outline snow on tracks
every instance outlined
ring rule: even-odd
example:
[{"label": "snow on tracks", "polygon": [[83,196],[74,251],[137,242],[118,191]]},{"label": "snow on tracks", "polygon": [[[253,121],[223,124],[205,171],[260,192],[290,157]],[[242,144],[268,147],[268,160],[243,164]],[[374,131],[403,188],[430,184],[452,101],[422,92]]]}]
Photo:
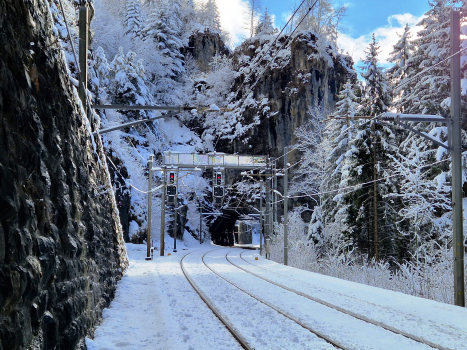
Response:
[{"label": "snow on tracks", "polygon": [[[200,289],[222,318],[247,344],[243,345],[248,349],[260,350],[265,349],[290,349],[299,350],[303,349],[326,350],[335,348],[325,341],[282,314],[240,290],[211,271],[203,262],[203,257],[207,252],[197,251],[186,256],[183,260],[183,267],[195,286]],[[224,251],[221,257],[225,266],[230,265],[225,259],[226,249],[221,249],[214,252]],[[215,255],[212,259],[219,259],[219,255]],[[236,271],[243,272],[240,270],[235,268]]]},{"label": "snow on tracks", "polygon": [[[422,350],[432,349],[431,347],[386,330],[342,312],[308,299],[291,291],[272,284],[240,269],[228,262],[225,249],[223,256],[220,250],[207,254],[204,259],[207,265],[217,273],[241,289],[247,291],[249,295],[274,308],[321,337],[326,339],[342,349],[352,349],[356,350],[373,349],[389,350],[400,349]],[[310,345],[307,349],[314,349]],[[236,250],[237,254],[241,251]],[[273,347],[278,349],[281,347]]]},{"label": "snow on tracks", "polygon": [[343,280],[281,265],[264,259],[255,260],[258,255],[250,251],[229,254],[229,259],[239,267],[272,283],[276,283],[307,297],[367,321],[431,346],[436,349],[449,349],[454,350],[467,349],[467,309],[432,301],[378,288]]}]

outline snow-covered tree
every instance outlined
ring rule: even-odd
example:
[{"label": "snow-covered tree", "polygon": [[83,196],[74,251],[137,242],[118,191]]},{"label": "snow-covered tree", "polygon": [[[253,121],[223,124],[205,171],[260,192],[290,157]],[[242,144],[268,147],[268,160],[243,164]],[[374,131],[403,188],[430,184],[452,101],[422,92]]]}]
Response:
[{"label": "snow-covered tree", "polygon": [[96,86],[97,92],[97,96],[102,99],[106,97],[108,92],[108,88],[110,84],[111,74],[111,68],[109,63],[107,59],[103,48],[99,46],[93,53],[93,57],[91,65],[93,68],[93,74],[92,83]]},{"label": "snow-covered tree", "polygon": [[215,0],[207,0],[205,3],[201,4],[198,13],[198,19],[199,23],[215,32],[221,32],[221,27],[219,11]]},{"label": "snow-covered tree", "polygon": [[259,15],[261,11],[261,0],[249,0],[247,1],[248,5],[248,26],[250,30],[250,37],[254,37],[252,36],[256,34],[255,33],[257,18]]},{"label": "snow-covered tree", "polygon": [[[397,244],[400,248],[399,257],[407,259],[411,256],[415,256],[420,249],[424,250],[431,241],[436,241],[441,244],[450,230],[451,222],[450,212],[451,208],[449,163],[444,161],[450,156],[444,148],[434,148],[431,142],[417,135],[410,135],[400,144],[399,153],[391,157],[393,161],[393,166],[401,176],[397,178],[400,191],[387,194],[387,199],[393,201],[398,211],[399,218],[397,226],[399,232]],[[447,127],[437,127],[431,130],[430,135],[443,142],[447,143]]]},{"label": "snow-covered tree", "polygon": [[[356,132],[349,141],[349,145],[342,168],[341,188],[355,186],[340,196],[347,206],[347,216],[348,234],[352,237],[357,247],[362,251],[378,258],[380,250],[385,254],[391,252],[391,248],[382,245],[391,241],[391,237],[395,228],[387,225],[391,220],[394,213],[383,199],[384,195],[393,190],[395,184],[390,181],[380,181],[384,176],[388,166],[387,161],[389,155],[395,152],[395,136],[390,127],[374,120],[356,122]],[[378,52],[379,48],[373,35],[373,40],[368,48],[364,62],[362,75],[365,80],[364,93],[362,103],[362,114],[369,116],[374,116],[386,111],[391,104],[387,81],[382,70],[378,65]],[[386,227],[381,230],[381,226]]]},{"label": "snow-covered tree", "polygon": [[142,12],[141,5],[139,0],[126,0],[126,15],[124,21],[125,31],[125,35],[129,35],[133,37],[140,37],[143,29],[143,25]]},{"label": "snow-covered tree", "polygon": [[[408,63],[412,56],[412,52],[416,49],[411,41],[410,27],[406,23],[403,34],[398,36],[400,37],[397,43],[393,46],[393,50],[390,54],[389,62],[393,63],[393,66],[386,71],[387,76],[391,87],[397,87],[400,83],[404,81],[409,74],[412,66]],[[394,94],[399,100],[401,95],[407,95],[410,91],[410,86],[401,86],[394,91]],[[396,104],[396,108],[403,112],[402,107]]]},{"label": "snow-covered tree", "polygon": [[339,27],[342,19],[345,14],[347,8],[346,5],[334,7],[332,0],[320,0],[315,5],[315,0],[306,0],[304,4],[300,8],[297,13],[294,22],[298,25],[301,20],[300,29],[305,30],[311,30],[320,36],[330,42],[335,43],[337,39]]},{"label": "snow-covered tree", "polygon": [[320,205],[322,197],[320,193],[326,188],[325,184],[328,177],[326,173],[327,160],[330,150],[330,141],[327,134],[326,121],[330,111],[320,105],[309,108],[310,120],[308,124],[298,128],[295,133],[298,139],[297,149],[303,152],[301,164],[295,175],[294,182],[289,191],[292,192],[305,194],[314,199],[316,205]]},{"label": "snow-covered tree", "polygon": [[277,30],[274,26],[273,19],[268,10],[266,6],[265,10],[261,16],[259,21],[255,29],[255,35],[269,35],[273,34],[277,32]]},{"label": "snow-covered tree", "polygon": [[450,77],[449,61],[441,62],[449,56],[450,52],[450,12],[454,3],[459,1],[441,0],[433,0],[429,2],[431,7],[419,24],[422,28],[414,42],[416,49],[412,57],[407,60],[407,64],[413,68],[407,76],[407,80],[411,79],[425,68],[434,67],[429,71],[412,80],[410,84],[410,91],[401,97],[401,107],[406,113],[425,114],[439,114],[446,115],[449,113]]},{"label": "snow-covered tree", "polygon": [[380,53],[378,44],[376,41],[375,36],[373,33],[372,41],[369,46],[367,51],[365,51],[366,57],[361,68],[363,70],[362,75],[365,80],[365,86],[364,95],[362,103],[362,111],[365,115],[374,116],[383,112],[387,111],[392,104],[392,98],[389,89],[388,82],[382,68],[378,64],[378,54]]},{"label": "snow-covered tree", "polygon": [[143,33],[145,40],[150,41],[154,41],[163,58],[163,62],[159,62],[165,68],[165,72],[158,72],[164,77],[175,78],[183,72],[183,61],[184,57],[180,52],[183,45],[181,38],[182,23],[179,0],[174,1],[170,3],[166,0],[161,0],[153,10],[146,23]]},{"label": "snow-covered tree", "polygon": [[[141,60],[136,61],[136,53],[130,51],[125,55],[121,46],[119,52],[112,61],[110,66],[114,75],[109,91],[110,98],[114,104],[131,105],[148,105],[152,104],[152,96],[145,82],[145,77],[143,64]],[[142,111],[122,111],[121,113],[127,116],[129,120],[141,119],[148,116],[152,112]]]}]

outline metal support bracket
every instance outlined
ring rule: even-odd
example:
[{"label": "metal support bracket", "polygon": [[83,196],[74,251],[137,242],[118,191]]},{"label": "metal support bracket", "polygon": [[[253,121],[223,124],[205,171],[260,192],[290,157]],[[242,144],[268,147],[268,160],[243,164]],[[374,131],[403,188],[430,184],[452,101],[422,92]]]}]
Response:
[{"label": "metal support bracket", "polygon": [[443,143],[433,138],[427,134],[423,132],[421,132],[412,127],[406,123],[401,122],[401,121],[396,119],[396,125],[400,126],[415,133],[420,136],[428,140],[429,140],[439,146],[451,151],[451,148],[447,146]]}]

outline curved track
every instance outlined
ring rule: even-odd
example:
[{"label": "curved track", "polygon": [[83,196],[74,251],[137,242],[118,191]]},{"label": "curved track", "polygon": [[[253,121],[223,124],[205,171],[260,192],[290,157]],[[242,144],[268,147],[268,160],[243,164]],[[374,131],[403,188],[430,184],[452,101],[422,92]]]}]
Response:
[{"label": "curved track", "polygon": [[[381,339],[389,336],[383,333],[387,331],[394,334],[392,342],[399,342],[401,337],[407,338],[405,342],[407,348],[452,350],[452,349],[438,345],[394,328],[376,321],[357,313],[346,310],[340,307],[288,287],[283,284],[277,283],[245,269],[232,262],[228,256],[230,252],[225,255],[225,260],[234,267],[269,284],[271,284],[285,291],[292,293],[297,297],[295,304],[305,304],[300,298],[307,298],[310,302],[320,304],[321,308],[315,308],[321,315],[332,313],[330,309],[335,310],[334,315],[334,319],[346,317],[347,323],[356,325],[348,327],[345,331],[346,325],[341,323],[343,333],[347,332],[347,336],[356,328],[367,328],[367,335],[376,332],[381,334]],[[230,273],[224,272],[223,275],[217,271],[204,260],[210,252],[203,255],[203,263],[214,273],[224,280],[237,288],[251,297],[266,305],[305,328],[334,346],[341,349],[373,349],[388,348],[387,345],[382,345],[378,344],[379,340],[377,336],[373,338],[373,343],[365,341],[355,346],[355,342],[348,340],[342,341],[338,333],[342,330],[338,327],[329,327],[323,331],[313,325],[321,321],[321,317],[311,317],[307,320],[307,315],[296,311],[288,312],[294,307],[290,304],[282,304],[280,299],[275,298],[267,300],[259,296],[259,292],[251,292],[249,286],[241,286],[241,282],[237,277],[237,283],[233,282],[231,277],[236,273],[232,271]],[[278,296],[281,292],[277,290],[273,293]],[[367,326],[362,325],[364,322]]]},{"label": "curved track", "polygon": [[[458,348],[449,347],[438,344],[422,337],[407,332],[401,329],[377,320],[371,318],[364,315],[328,302],[310,294],[290,287],[242,267],[232,261],[232,258],[229,258],[230,251],[225,257],[228,262],[237,268],[247,273],[271,284],[291,292],[312,301],[333,309],[357,319],[384,329],[391,332],[412,340],[418,343],[423,344],[435,349],[444,350],[457,350]],[[335,294],[345,298],[352,299],[357,303],[366,303],[371,308],[386,309],[395,312],[389,308],[356,298],[351,296],[328,290],[327,292],[331,294]],[[286,275],[263,267],[262,268],[270,273],[277,275],[289,280],[294,280],[303,284],[303,282]],[[244,262],[259,269],[260,267],[244,259],[242,255],[246,251],[244,251],[238,255]],[[421,319],[416,321],[420,326]],[[457,329],[452,329],[453,333],[459,330]],[[410,317],[416,318],[414,315]]]},{"label": "curved track", "polygon": [[[294,349],[317,349],[330,350],[334,349],[351,350],[325,336],[321,335],[302,322],[276,307],[254,296],[249,292],[233,283],[219,274],[206,263],[205,256],[216,250],[211,250],[199,257],[198,267],[192,255],[191,262],[187,262],[190,258],[189,253],[181,260],[180,264],[183,272],[188,281],[201,298],[244,349],[282,349],[289,346]],[[255,333],[260,334],[269,333],[263,336],[263,339],[254,337],[254,330],[258,325],[260,329]],[[242,318],[234,317],[240,308],[244,310]],[[232,308],[232,300],[224,300],[224,296],[230,297],[236,302]],[[203,280],[210,283],[210,288],[203,284]],[[253,317],[254,321],[248,322],[249,318]],[[228,305],[223,305],[224,301]],[[264,341],[266,337],[268,341]]]},{"label": "curved track", "polygon": [[[327,336],[316,330],[310,327],[303,322],[297,318],[282,310],[271,303],[261,299],[227,279],[210,267],[205,261],[205,256],[209,253],[204,254],[202,258],[204,265],[214,273],[225,281],[256,300],[262,304],[266,305],[280,314],[286,317],[297,324],[306,329],[320,338],[326,341],[330,344],[339,349],[346,350],[348,349],[343,345],[336,341],[334,341]],[[226,256],[227,261],[228,261],[227,257],[228,253]]]},{"label": "curved track", "polygon": [[[228,256],[239,249],[231,250],[226,254],[215,253],[218,248],[190,258],[192,262],[185,266],[185,256],[180,263],[184,275],[201,298],[244,349],[270,348],[256,342],[240,324],[243,320],[232,316],[235,310],[243,307],[247,309],[244,317],[254,316],[257,305],[268,309],[267,313],[275,312],[277,318],[281,316],[289,322],[285,332],[272,333],[269,338],[282,337],[291,329],[296,332],[298,326],[316,339],[320,338],[322,343],[319,348],[348,350],[375,349],[392,349],[399,348],[453,350],[457,348],[443,346],[385,323],[312,295],[287,285],[287,275],[279,282],[255,272],[240,261],[260,269],[260,267],[247,261],[239,254]],[[231,299],[224,306],[223,297],[213,295],[212,290],[219,295],[228,295]],[[319,349],[315,345],[305,345],[302,341],[300,349]],[[264,314],[253,322],[254,327],[265,320]],[[282,349],[283,345],[274,344],[273,348]],[[238,304],[234,305],[231,300],[238,300]],[[394,347],[394,344],[399,344],[403,347]],[[364,302],[355,298],[355,302]],[[381,338],[384,344],[379,344]]]},{"label": "curved track", "polygon": [[220,311],[201,289],[197,285],[189,275],[184,266],[183,260],[190,254],[187,254],[181,259],[180,264],[181,268],[184,275],[190,284],[196,292],[205,303],[208,307],[216,316],[220,321],[229,331],[232,335],[239,343],[244,349],[251,350],[255,350],[249,344],[247,340],[237,331],[232,323],[228,321],[227,317]]},{"label": "curved track", "polygon": [[[374,325],[413,340],[420,343],[425,344],[436,349],[445,350],[452,350],[433,343],[429,341],[413,335],[380,322],[371,319],[363,315],[358,314],[354,312],[347,310],[335,305],[297,290],[290,288],[282,284],[273,281],[267,278],[261,276],[241,267],[234,263],[229,259],[227,253],[226,259],[229,263],[238,268],[267,282],[294,293],[308,299],[326,306],[333,309],[351,316],[355,318]],[[249,263],[248,262],[242,258],[245,262]]]}]

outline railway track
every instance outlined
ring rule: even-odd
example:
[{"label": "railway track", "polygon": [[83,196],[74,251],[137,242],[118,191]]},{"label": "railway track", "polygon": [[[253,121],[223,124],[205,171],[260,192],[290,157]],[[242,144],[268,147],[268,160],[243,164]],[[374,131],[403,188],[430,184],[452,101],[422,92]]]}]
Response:
[{"label": "railway track", "polygon": [[254,350],[254,348],[250,346],[248,341],[241,335],[235,327],[228,319],[215,305],[207,296],[198,286],[190,276],[187,271],[184,265],[184,259],[190,254],[186,254],[180,261],[180,265],[183,273],[188,282],[203,301],[219,320],[228,330],[231,334],[238,342],[242,347],[243,349],[250,350]]},{"label": "railway track", "polygon": [[[183,273],[190,284],[207,306],[216,316],[219,320],[229,331],[232,335],[244,349],[253,350],[263,348],[271,349],[268,347],[258,347],[251,341],[247,339],[233,322],[229,318],[203,290],[189,273],[185,264],[185,259],[189,254],[183,257],[180,263]],[[206,255],[214,251],[214,249],[203,254],[201,258],[203,265],[216,276],[220,278],[228,284],[258,302],[281,315],[297,325],[305,331],[311,332],[315,336],[321,339],[330,345],[325,349],[333,349],[350,350],[337,342],[330,339],[324,335],[323,336],[292,316],[280,310],[276,307],[255,297],[249,292],[229,281],[214,270],[204,261]],[[306,349],[323,349],[323,347],[315,347],[311,345],[311,347],[306,347]],[[300,347],[300,349],[304,349],[304,347]]]},{"label": "railway track", "polygon": [[[328,344],[329,348],[346,350],[355,349],[360,350],[359,345],[350,345],[338,337],[334,337],[332,332],[319,330],[312,322],[289,311],[287,307],[279,305],[273,301],[267,299],[259,296],[257,292],[252,292],[248,286],[242,285],[229,276],[227,271],[219,272],[218,257],[210,257],[209,254],[217,250],[211,250],[200,256],[203,266],[220,279],[234,288],[238,291],[246,295],[268,308],[281,315]],[[275,286],[287,292],[293,293],[296,297],[305,298],[310,302],[320,304],[320,306],[331,309],[335,312],[341,313],[354,319],[358,322],[362,322],[366,323],[371,327],[380,327],[382,332],[387,331],[392,333],[399,337],[405,337],[409,343],[414,342],[420,344],[412,348],[425,349],[453,350],[450,348],[441,346],[394,328],[389,325],[383,324],[335,305],[284,285],[254,273],[233,262],[228,256],[230,252],[224,255],[226,263],[237,271],[241,271],[251,276],[251,278],[258,278],[262,281]],[[244,349],[255,349],[255,344],[245,337],[234,323],[229,318],[228,312],[224,314],[219,306],[214,302],[192,278],[184,265],[184,257],[180,263],[183,273],[191,285],[201,298],[217,317],[226,327]],[[252,264],[241,257],[245,263]],[[371,347],[365,347],[365,349],[371,349]],[[380,348],[375,345],[375,349]],[[314,347],[309,347],[309,349],[314,349]]]},{"label": "railway track", "polygon": [[[376,326],[380,327],[393,333],[401,335],[407,338],[415,341],[419,343],[425,344],[433,348],[441,350],[456,350],[454,349],[447,348],[440,345],[413,335],[391,326],[371,319],[365,316],[345,309],[341,307],[337,306],[308,294],[286,286],[283,284],[275,282],[270,279],[266,278],[248,270],[232,262],[229,258],[227,253],[225,257],[228,262],[234,266],[254,276],[279,287],[301,296],[312,301],[333,309],[353,317],[360,320]],[[249,264],[246,260],[242,258],[240,253],[240,258]]]},{"label": "railway track", "polygon": [[[383,322],[372,319],[364,315],[352,311],[323,300],[312,295],[290,287],[280,283],[276,282],[269,278],[260,275],[242,267],[235,263],[229,258],[227,253],[225,257],[228,262],[239,269],[260,279],[310,300],[351,316],[355,318],[374,325],[422,344],[426,344],[432,348],[442,350],[457,350],[460,348],[449,347],[438,344],[419,336],[407,332],[397,327],[392,326]],[[394,312],[394,310],[359,299],[333,291],[327,291],[331,294],[336,294],[342,297],[355,300],[355,302],[368,304],[370,308],[374,308],[385,309]],[[302,283],[304,282],[285,275],[265,268],[264,269],[269,271],[284,278]],[[258,267],[242,257],[243,252],[238,255],[244,262],[252,266]],[[459,329],[451,329],[453,333],[459,334]],[[419,327],[422,320],[417,320]],[[411,315],[414,319],[416,317]]]}]

